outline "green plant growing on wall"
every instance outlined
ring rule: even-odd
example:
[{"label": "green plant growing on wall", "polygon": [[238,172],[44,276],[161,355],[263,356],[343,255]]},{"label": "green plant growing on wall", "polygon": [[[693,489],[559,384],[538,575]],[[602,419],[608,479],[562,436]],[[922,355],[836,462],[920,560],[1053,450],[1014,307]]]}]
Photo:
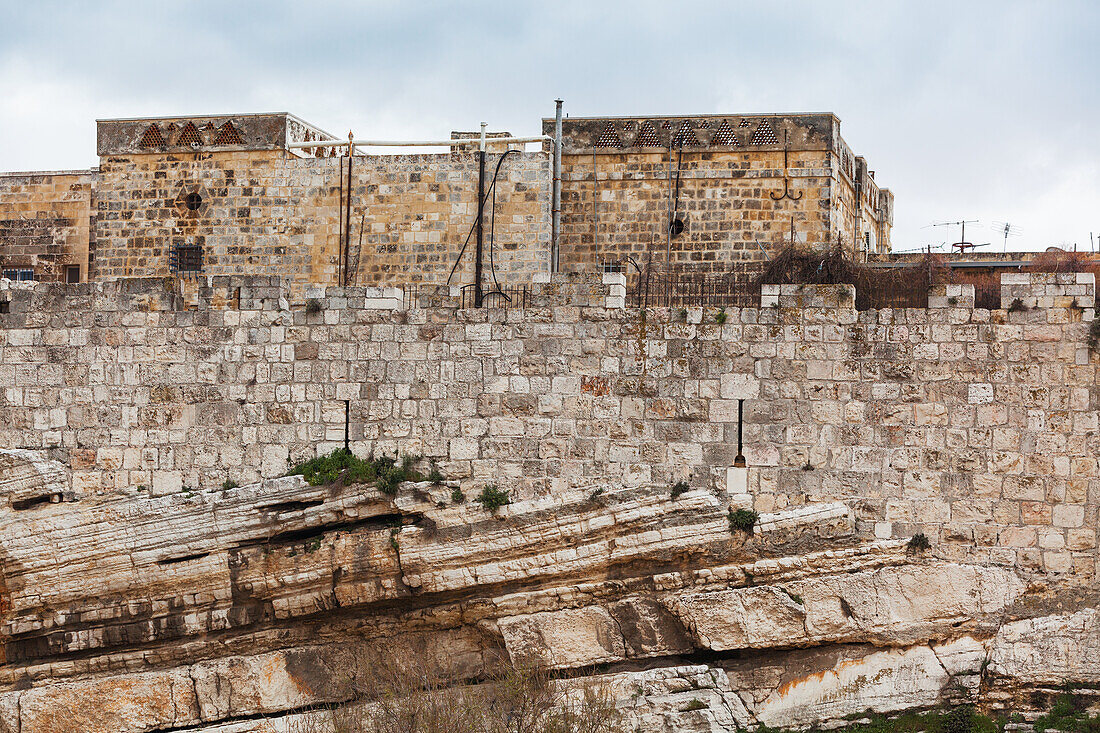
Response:
[{"label": "green plant growing on wall", "polygon": [[687,321],[688,315],[688,309],[684,308],[680,310],[680,319],[685,322]]},{"label": "green plant growing on wall", "polygon": [[1094,352],[1100,350],[1100,318],[1095,318],[1090,325],[1086,343],[1089,349]]},{"label": "green plant growing on wall", "polygon": [[495,512],[501,507],[511,503],[507,490],[501,490],[494,484],[489,484],[484,486],[481,492],[475,499],[484,509],[490,512]]},{"label": "green plant growing on wall", "polygon": [[312,486],[332,484],[342,479],[346,484],[375,484],[379,490],[391,496],[397,493],[399,485],[404,481],[418,481],[421,477],[412,466],[420,459],[415,456],[407,456],[402,459],[399,466],[396,458],[384,455],[370,459],[361,459],[350,452],[340,448],[324,456],[319,456],[304,462],[291,469],[287,475],[301,475]]},{"label": "green plant growing on wall", "polygon": [[674,501],[681,495],[690,490],[690,486],[684,481],[678,481],[670,486],[670,496]]},{"label": "green plant growing on wall", "polygon": [[460,490],[462,489],[456,487],[452,490],[451,495],[451,501],[456,504],[460,504],[465,502],[466,498],[465,494]]},{"label": "green plant growing on wall", "polygon": [[325,309],[321,300],[317,298],[310,298],[306,300],[305,307],[306,314],[317,314]]},{"label": "green plant growing on wall", "polygon": [[907,551],[912,552],[921,553],[931,548],[931,544],[926,535],[922,532],[918,532],[912,536],[907,545]]},{"label": "green plant growing on wall", "polygon": [[705,702],[697,698],[693,698],[690,702],[685,705],[681,710],[683,712],[688,712],[696,710],[706,709],[708,706]]},{"label": "green plant growing on wall", "polygon": [[728,519],[731,533],[739,531],[751,534],[759,518],[759,514],[753,510],[743,509],[731,510],[728,513]]},{"label": "green plant growing on wall", "polygon": [[1025,312],[1029,310],[1028,306],[1025,304],[1021,298],[1015,298],[1011,303],[1007,311],[1011,313],[1020,312]]},{"label": "green plant growing on wall", "polygon": [[234,489],[239,487],[239,484],[235,481],[231,479],[227,479],[222,485],[222,490],[229,490]]},{"label": "green plant growing on wall", "polygon": [[601,498],[605,492],[604,487],[600,487],[591,492],[587,500],[591,503],[600,503]]},{"label": "green plant growing on wall", "polygon": [[720,308],[715,317],[715,322],[720,325],[725,323],[728,316],[724,308]]}]

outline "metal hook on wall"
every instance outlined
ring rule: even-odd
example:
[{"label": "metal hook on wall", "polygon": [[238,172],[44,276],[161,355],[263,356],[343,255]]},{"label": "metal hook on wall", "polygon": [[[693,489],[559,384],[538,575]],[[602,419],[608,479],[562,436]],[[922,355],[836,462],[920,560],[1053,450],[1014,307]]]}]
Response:
[{"label": "metal hook on wall", "polygon": [[792,200],[798,200],[802,198],[803,192],[799,191],[796,195],[792,195],[789,186],[789,175],[788,152],[789,132],[785,129],[784,134],[784,190],[778,197],[774,191],[769,194],[772,199],[778,201],[784,198],[788,198]]}]

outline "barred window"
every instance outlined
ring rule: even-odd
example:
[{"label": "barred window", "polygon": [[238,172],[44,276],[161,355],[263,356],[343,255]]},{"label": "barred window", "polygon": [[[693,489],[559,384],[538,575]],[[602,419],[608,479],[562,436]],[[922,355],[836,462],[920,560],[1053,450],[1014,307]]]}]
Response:
[{"label": "barred window", "polygon": [[203,251],[201,245],[176,245],[172,251],[170,266],[171,270],[177,272],[201,272],[203,268]]},{"label": "barred window", "polygon": [[21,268],[19,269],[4,269],[2,277],[10,280],[27,281],[34,281],[34,273],[33,269],[25,269]]}]

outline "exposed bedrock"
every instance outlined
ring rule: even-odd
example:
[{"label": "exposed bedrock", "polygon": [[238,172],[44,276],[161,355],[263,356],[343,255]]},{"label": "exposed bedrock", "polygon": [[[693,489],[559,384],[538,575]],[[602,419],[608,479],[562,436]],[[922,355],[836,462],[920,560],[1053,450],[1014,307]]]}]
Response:
[{"label": "exposed bedrock", "polygon": [[627,723],[644,731],[731,731],[760,724],[789,728],[842,719],[854,713],[928,707],[970,696],[985,705],[1008,706],[1038,686],[1100,681],[1100,626],[1087,593],[1058,592],[1009,568],[962,564],[914,550],[903,540],[871,541],[857,531],[854,512],[843,503],[806,504],[761,516],[753,532],[731,529],[727,502],[699,488],[672,499],[667,487],[578,491],[513,503],[491,513],[472,503],[452,504],[449,485],[405,484],[395,498],[361,486],[310,487],[299,476],[174,496],[109,499],[73,496],[52,477],[46,457],[15,456],[22,478],[4,484],[11,497],[57,488],[63,498],[5,514],[2,521],[4,665],[0,665],[0,732],[290,731],[319,705],[344,702],[338,651],[354,644],[425,645],[460,685],[504,658],[552,667],[568,686],[598,679],[611,687]]}]

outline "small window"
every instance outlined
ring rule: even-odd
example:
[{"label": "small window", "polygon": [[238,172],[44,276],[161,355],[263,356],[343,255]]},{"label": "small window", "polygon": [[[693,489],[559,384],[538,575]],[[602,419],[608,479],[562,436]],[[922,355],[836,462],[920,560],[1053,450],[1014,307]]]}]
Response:
[{"label": "small window", "polygon": [[80,282],[80,265],[70,265],[66,267],[66,282],[71,284]]},{"label": "small window", "polygon": [[203,199],[199,193],[195,192],[191,192],[184,197],[184,204],[187,209],[191,211],[196,211],[200,208]]},{"label": "small window", "polygon": [[34,281],[34,273],[33,269],[7,269],[3,271],[3,277],[10,280],[27,281]]},{"label": "small window", "polygon": [[170,265],[172,270],[178,272],[201,272],[203,268],[203,251],[201,246],[197,245],[178,245],[173,248]]}]

